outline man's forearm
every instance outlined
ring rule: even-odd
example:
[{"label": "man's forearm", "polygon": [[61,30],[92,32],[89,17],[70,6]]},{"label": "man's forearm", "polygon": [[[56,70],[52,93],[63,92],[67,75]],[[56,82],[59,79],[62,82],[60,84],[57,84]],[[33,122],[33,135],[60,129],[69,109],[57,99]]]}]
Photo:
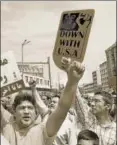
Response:
[{"label": "man's forearm", "polygon": [[71,106],[76,93],[77,85],[78,84],[70,84],[68,81],[66,85],[66,86],[61,96],[60,100],[58,104],[58,106],[55,110],[49,117],[47,121],[47,126],[46,124],[47,130],[49,135],[52,136],[58,131],[64,120],[67,115],[68,112]]},{"label": "man's forearm", "polygon": [[73,60],[70,64],[69,61],[62,61],[62,64],[65,69],[67,73],[68,80],[66,84],[65,88],[62,94],[57,107],[53,113],[52,111],[52,113],[49,117],[46,124],[47,134],[50,136],[52,136],[56,134],[63,122],[71,106],[73,101],[76,94],[77,87],[78,83],[82,76],[84,71],[84,67],[78,62],[74,61]]},{"label": "man's forearm", "polygon": [[42,116],[44,116],[48,111],[48,107],[45,105],[37,91],[35,87],[34,89],[33,87],[32,92],[33,97],[35,97],[37,105],[38,108]]},{"label": "man's forearm", "polygon": [[77,91],[75,101],[75,108],[77,116],[77,119],[80,124],[81,122],[82,127],[85,128],[89,127],[92,123],[93,125],[93,121],[94,119],[92,115],[90,117],[92,116],[92,118],[89,118],[89,110],[87,110],[87,104],[83,102],[83,98],[82,98],[80,93],[78,88]]},{"label": "man's forearm", "polygon": [[71,106],[76,94],[77,86],[77,82],[76,84],[72,84],[69,82],[67,82],[66,86],[62,95],[61,96],[59,103],[60,107],[62,107],[62,106],[67,109],[68,109],[68,111]]}]

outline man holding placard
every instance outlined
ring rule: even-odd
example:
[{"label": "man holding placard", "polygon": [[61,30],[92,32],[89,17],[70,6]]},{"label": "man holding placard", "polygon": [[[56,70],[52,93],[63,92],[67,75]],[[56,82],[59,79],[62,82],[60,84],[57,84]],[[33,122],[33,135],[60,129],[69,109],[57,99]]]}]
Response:
[{"label": "man holding placard", "polygon": [[68,80],[65,88],[58,103],[58,105],[54,112],[49,116],[46,123],[42,123],[38,122],[38,117],[36,113],[36,102],[34,98],[29,94],[25,93],[19,94],[16,97],[14,101],[14,122],[8,124],[3,130],[3,134],[9,142],[12,145],[51,145],[53,142],[57,133],[63,122],[71,106],[75,96],[78,83],[82,76],[84,72],[84,68],[81,64],[81,63],[74,61],[70,63],[68,62],[70,61],[64,61],[65,59],[62,60],[62,65],[67,73]]}]

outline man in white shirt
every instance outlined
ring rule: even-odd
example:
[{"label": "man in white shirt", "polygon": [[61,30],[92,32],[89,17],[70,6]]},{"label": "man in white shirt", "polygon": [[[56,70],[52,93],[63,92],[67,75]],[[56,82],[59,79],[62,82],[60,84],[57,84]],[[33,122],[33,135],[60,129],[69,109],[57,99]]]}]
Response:
[{"label": "man in white shirt", "polygon": [[74,61],[69,64],[68,65],[69,61],[63,60],[62,64],[65,69],[67,73],[68,79],[66,86],[62,94],[61,95],[57,108],[51,113],[46,122],[42,123],[40,123],[40,119],[38,122],[38,117],[36,113],[36,102],[33,96],[31,95],[26,93],[18,94],[15,99],[14,102],[14,118],[15,116],[14,122],[7,124],[3,130],[4,135],[11,145],[51,145],[53,142],[57,133],[65,119],[69,110],[71,106],[76,93],[78,83],[82,76],[84,71],[84,67],[78,62]]}]

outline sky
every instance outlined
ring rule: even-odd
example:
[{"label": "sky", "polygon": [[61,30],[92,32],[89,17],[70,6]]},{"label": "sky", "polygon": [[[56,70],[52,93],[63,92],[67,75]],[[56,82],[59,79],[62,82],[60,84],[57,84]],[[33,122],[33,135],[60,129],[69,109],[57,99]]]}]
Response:
[{"label": "sky", "polygon": [[88,43],[85,56],[83,63],[85,66],[85,71],[84,75],[79,84],[88,83],[92,82],[92,71],[99,69],[99,65],[105,61],[106,57],[105,50],[113,44],[116,40],[116,1],[16,1],[2,1],[1,4],[1,52],[3,53],[12,50],[14,54],[17,61],[21,61],[21,46],[22,42],[26,39],[32,42],[24,46],[24,61],[34,61],[38,62],[42,61],[46,62],[49,55],[51,59],[51,70],[52,82],[55,84],[58,80],[62,83],[65,83],[67,79],[66,73],[59,69],[54,63],[52,56],[52,53],[54,48],[60,17],[62,12],[68,10],[92,9],[95,9],[95,14]]}]

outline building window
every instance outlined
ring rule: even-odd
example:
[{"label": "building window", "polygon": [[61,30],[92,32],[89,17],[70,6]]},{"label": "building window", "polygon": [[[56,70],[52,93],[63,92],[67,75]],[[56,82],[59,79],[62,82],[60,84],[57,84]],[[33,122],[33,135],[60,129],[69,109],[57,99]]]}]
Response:
[{"label": "building window", "polygon": [[48,87],[50,83],[50,82],[49,80],[48,83]]},{"label": "building window", "polygon": [[113,71],[113,75],[116,76],[117,76],[116,69],[114,67]]},{"label": "building window", "polygon": [[33,80],[33,77],[30,77],[30,82],[34,81]]},{"label": "building window", "polygon": [[43,80],[41,78],[40,80],[40,84],[42,85],[43,84]]},{"label": "building window", "polygon": [[28,76],[25,76],[25,80],[27,84],[28,82]]},{"label": "building window", "polygon": [[39,84],[39,78],[36,79],[36,84]]},{"label": "building window", "polygon": [[47,85],[46,80],[44,81],[45,85]]}]

